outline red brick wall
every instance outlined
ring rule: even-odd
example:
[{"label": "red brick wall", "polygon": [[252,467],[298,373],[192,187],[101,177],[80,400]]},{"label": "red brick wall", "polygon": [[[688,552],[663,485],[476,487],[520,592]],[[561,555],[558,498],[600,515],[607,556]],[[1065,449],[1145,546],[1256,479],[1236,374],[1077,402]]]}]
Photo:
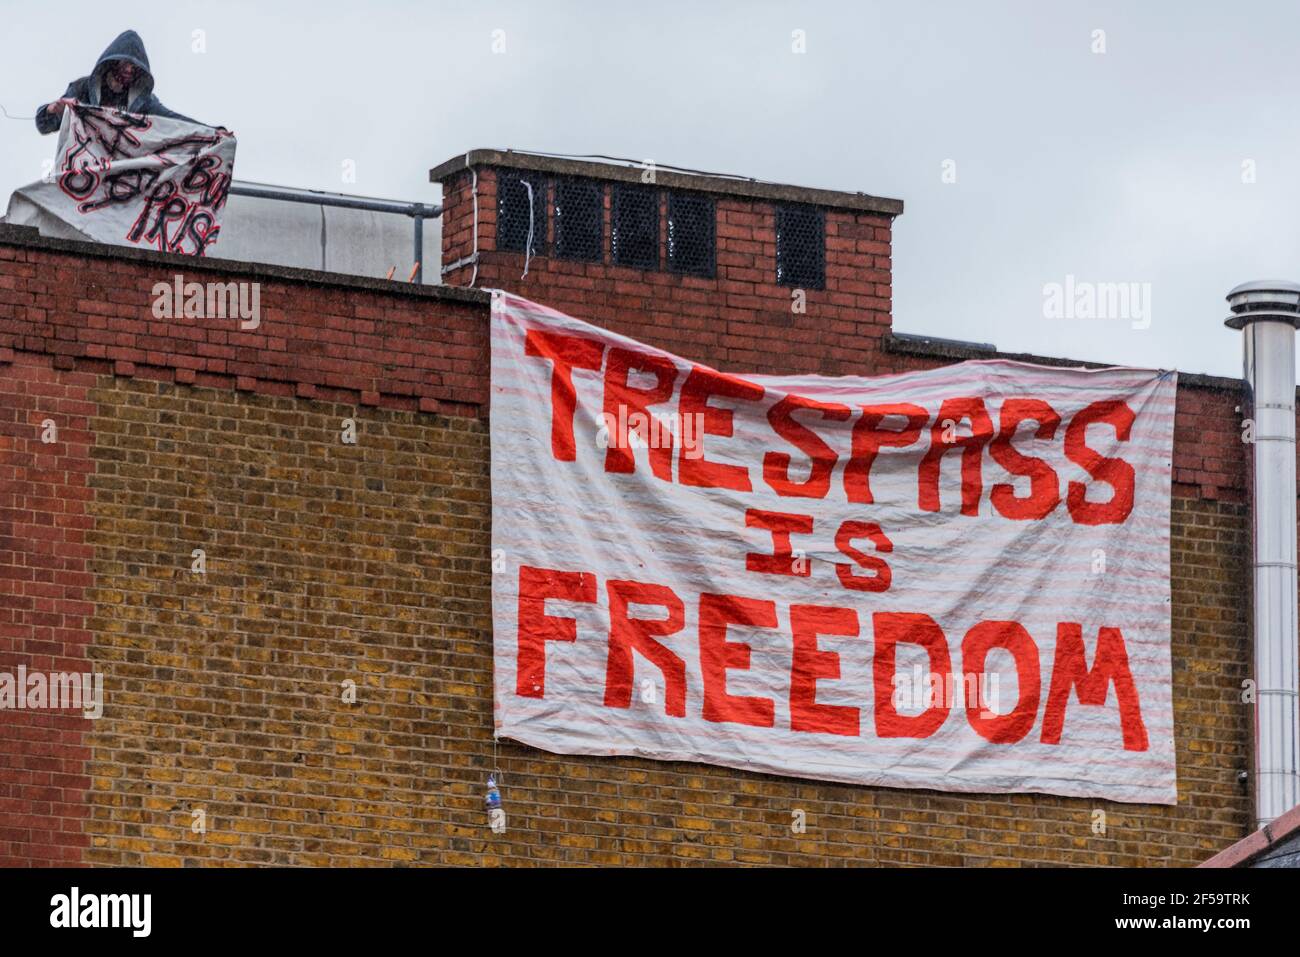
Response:
[{"label": "red brick wall", "polygon": [[[110,371],[123,376],[143,375],[186,384],[342,400],[401,409],[475,414],[486,399],[487,385],[481,373],[487,358],[482,319],[486,297],[479,293],[457,296],[391,283],[358,281],[350,287],[286,281],[296,270],[243,271],[228,276],[208,262],[183,262],[174,257],[131,261],[59,251],[60,245],[28,262],[20,248],[0,248],[0,347],[51,355],[56,368]],[[188,282],[260,282],[260,325],[245,329],[237,318],[180,322],[154,316],[155,284],[173,284],[177,272]]]},{"label": "red brick wall", "polygon": [[[101,864],[663,863],[1194,864],[1251,830],[1249,796],[1235,781],[1249,762],[1249,711],[1238,700],[1249,657],[1246,508],[1240,504],[1244,463],[1231,390],[1188,381],[1179,390],[1172,553],[1178,806],[1149,808],[1031,795],[980,796],[848,787],[678,763],[556,756],[491,739],[490,505],[486,424],[486,303],[482,297],[412,290],[400,284],[324,282],[319,277],[0,238],[0,348],[14,351],[0,390],[0,570],[5,652],[33,660],[50,652],[46,601],[61,601],[61,628],[87,631],[83,653],[106,677],[106,717],[72,724],[84,750],[64,740],[59,804],[43,788],[50,758],[17,750],[27,731],[0,715],[0,754],[13,759],[1,777],[0,856],[40,864],[74,845],[83,862]],[[810,291],[806,315],[790,312],[790,290],[745,274],[770,252],[770,214],[749,200],[718,203],[729,234],[720,238],[717,280],[536,260],[521,284],[522,257],[480,248],[479,285],[501,285],[728,371],[884,372],[946,361],[889,346],[887,281],[866,274],[887,268],[888,219],[865,214],[828,222],[845,245],[828,258],[828,290]],[[195,280],[262,281],[262,327],[242,334],[229,322],[159,322],[149,313],[150,289],[179,270]],[[20,518],[76,504],[84,508],[84,577],[59,573],[56,594],[27,594],[26,568],[39,568],[44,545],[14,547],[8,528]],[[36,448],[36,405],[61,422],[64,466],[37,488],[13,463]],[[508,833],[491,835],[481,810],[484,775],[495,763],[504,768]],[[444,258],[465,247],[465,220],[449,205]],[[208,550],[208,576],[189,573],[192,548]],[[357,422],[358,445],[339,444],[342,419]],[[357,705],[339,701],[343,680],[357,682]],[[1107,834],[1092,833],[1096,805],[1108,813]],[[807,833],[790,832],[793,810],[806,811]],[[190,830],[194,808],[206,812],[207,832]],[[479,243],[493,234],[484,210]],[[40,748],[60,740],[41,730]]]},{"label": "red brick wall", "polygon": [[[87,427],[94,405],[87,400],[87,388],[94,376],[54,370],[47,356],[0,351],[0,581],[0,672],[15,676],[22,665],[31,673],[84,673],[91,670],[86,647],[93,638],[85,622],[93,607],[86,594],[94,583],[89,564],[92,550],[85,540],[91,521],[86,512],[93,434]],[[76,711],[8,710],[0,713],[0,868],[32,863],[64,865],[78,862],[89,841],[82,828],[89,810],[85,798],[90,782],[86,766],[91,751],[83,741],[91,723]]]},{"label": "red brick wall", "polygon": [[[595,263],[573,262],[547,256],[533,257],[524,280],[524,253],[496,251],[496,171],[488,167],[478,171],[478,262],[449,272],[444,280],[455,286],[473,280],[478,288],[502,287],[610,329],[721,369],[765,373],[859,374],[880,364],[881,340],[890,329],[891,217],[882,214],[840,210],[827,210],[826,289],[806,289],[806,313],[792,310],[792,288],[775,283],[775,224],[772,203],[753,199],[716,197],[716,274],[712,279]],[[444,184],[444,262],[451,263],[473,253],[471,176],[465,171]],[[660,261],[666,261],[666,194],[660,193]],[[608,207],[604,242],[608,254]]]}]

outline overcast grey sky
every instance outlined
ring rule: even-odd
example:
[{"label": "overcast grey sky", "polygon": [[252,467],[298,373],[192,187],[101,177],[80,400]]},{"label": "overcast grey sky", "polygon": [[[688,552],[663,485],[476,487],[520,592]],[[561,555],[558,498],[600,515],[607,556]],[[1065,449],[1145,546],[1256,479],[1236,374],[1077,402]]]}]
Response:
[{"label": "overcast grey sky", "polygon": [[[895,329],[994,343],[1004,350],[1239,376],[1240,337],[1222,327],[1227,289],[1250,278],[1299,278],[1300,127],[1296,123],[1300,5],[1288,3],[1130,2],[675,2],[648,4],[577,2],[116,2],[65,0],[58,4],[5,2],[6,54],[0,61],[0,104],[26,118],[88,69],[120,30],[134,27],[146,41],[161,100],[172,109],[236,131],[238,178],[387,197],[434,200],[428,168],[473,146],[609,154],[790,183],[868,192],[906,201],[894,231]],[[1044,286],[1074,281],[1150,284],[1149,319],[1047,319]],[[26,123],[0,119],[0,203],[15,187],[38,179],[56,144]],[[343,161],[355,161],[356,183],[341,182]],[[793,52],[795,30],[803,31],[806,53]],[[504,31],[504,53],[492,52],[497,30]]]}]

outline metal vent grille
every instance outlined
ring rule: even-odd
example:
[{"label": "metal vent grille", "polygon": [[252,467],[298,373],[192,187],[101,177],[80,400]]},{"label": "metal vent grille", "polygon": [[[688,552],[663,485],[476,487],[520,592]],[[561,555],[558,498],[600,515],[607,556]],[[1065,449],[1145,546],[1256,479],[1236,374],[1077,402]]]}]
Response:
[{"label": "metal vent grille", "polygon": [[659,267],[659,219],[658,196],[655,187],[620,183],[611,186],[611,257],[614,264],[653,271]]},{"label": "metal vent grille", "polygon": [[555,181],[555,255],[561,258],[599,263],[603,258],[603,186],[594,180],[561,178]]},{"label": "metal vent grille", "polygon": [[667,233],[668,267],[671,271],[699,276],[712,277],[715,271],[715,208],[712,200],[700,195],[670,192],[668,199],[668,229]]},{"label": "metal vent grille", "polygon": [[[511,170],[498,170],[497,205],[497,250],[524,252],[527,246],[531,227],[532,237],[531,255],[540,255],[545,246],[547,221],[546,214],[547,207],[546,182],[542,176]],[[530,223],[530,204],[528,186],[532,187],[531,219]]]},{"label": "metal vent grille", "polygon": [[825,231],[824,212],[816,206],[776,206],[776,264],[777,282],[781,285],[804,288],[822,289],[825,285]]}]

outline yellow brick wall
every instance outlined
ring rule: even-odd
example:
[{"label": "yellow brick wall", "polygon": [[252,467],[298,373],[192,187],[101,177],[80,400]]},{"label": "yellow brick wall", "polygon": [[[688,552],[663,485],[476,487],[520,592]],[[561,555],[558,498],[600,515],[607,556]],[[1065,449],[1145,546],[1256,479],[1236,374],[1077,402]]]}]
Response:
[{"label": "yellow brick wall", "polygon": [[[1242,505],[1177,498],[1173,507],[1173,646],[1179,803],[1171,808],[1027,795],[990,797],[854,787],[643,759],[560,757],[491,739],[490,504],[485,421],[102,376],[88,394],[94,403],[89,545],[94,546],[90,659],[105,673],[107,708],[85,738],[92,750],[88,862],[102,864],[658,864],[724,862],[752,864],[1111,865],[1195,864],[1250,831],[1249,797],[1235,777],[1248,764],[1250,713],[1239,697],[1248,658],[1247,512]],[[491,834],[482,806],[485,775],[495,762],[502,770],[507,833]],[[207,575],[190,572],[196,547],[206,550]],[[347,418],[356,421],[357,445],[339,440]],[[357,703],[343,703],[344,681],[356,682]],[[193,811],[202,809],[207,831],[195,834]],[[1093,833],[1096,810],[1105,811],[1105,834]],[[795,811],[804,811],[806,831],[791,829]]]}]

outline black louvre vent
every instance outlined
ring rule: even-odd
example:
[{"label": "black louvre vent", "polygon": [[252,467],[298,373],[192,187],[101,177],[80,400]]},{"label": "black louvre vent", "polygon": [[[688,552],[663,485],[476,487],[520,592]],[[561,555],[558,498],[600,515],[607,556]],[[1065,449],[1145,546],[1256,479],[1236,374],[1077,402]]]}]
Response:
[{"label": "black louvre vent", "polygon": [[777,206],[776,211],[776,262],[777,282],[785,286],[820,289],[825,286],[825,228],[823,211],[817,207],[805,206]]},{"label": "black louvre vent", "polygon": [[561,258],[599,263],[603,258],[603,188],[598,182],[582,179],[557,179],[555,186],[555,254]]},{"label": "black louvre vent", "polygon": [[668,266],[671,271],[712,278],[715,270],[715,209],[712,200],[698,195],[671,192],[668,201]]},{"label": "black louvre vent", "polygon": [[654,187],[617,183],[612,186],[612,218],[611,251],[613,264],[643,269],[657,269],[659,264],[659,220],[658,195]]},{"label": "black louvre vent", "polygon": [[[498,171],[497,208],[497,250],[523,252],[527,247],[531,224],[532,237],[531,255],[539,255],[545,246],[547,197],[545,179],[539,175],[528,175],[515,171]],[[528,186],[532,188],[531,223]]]}]

